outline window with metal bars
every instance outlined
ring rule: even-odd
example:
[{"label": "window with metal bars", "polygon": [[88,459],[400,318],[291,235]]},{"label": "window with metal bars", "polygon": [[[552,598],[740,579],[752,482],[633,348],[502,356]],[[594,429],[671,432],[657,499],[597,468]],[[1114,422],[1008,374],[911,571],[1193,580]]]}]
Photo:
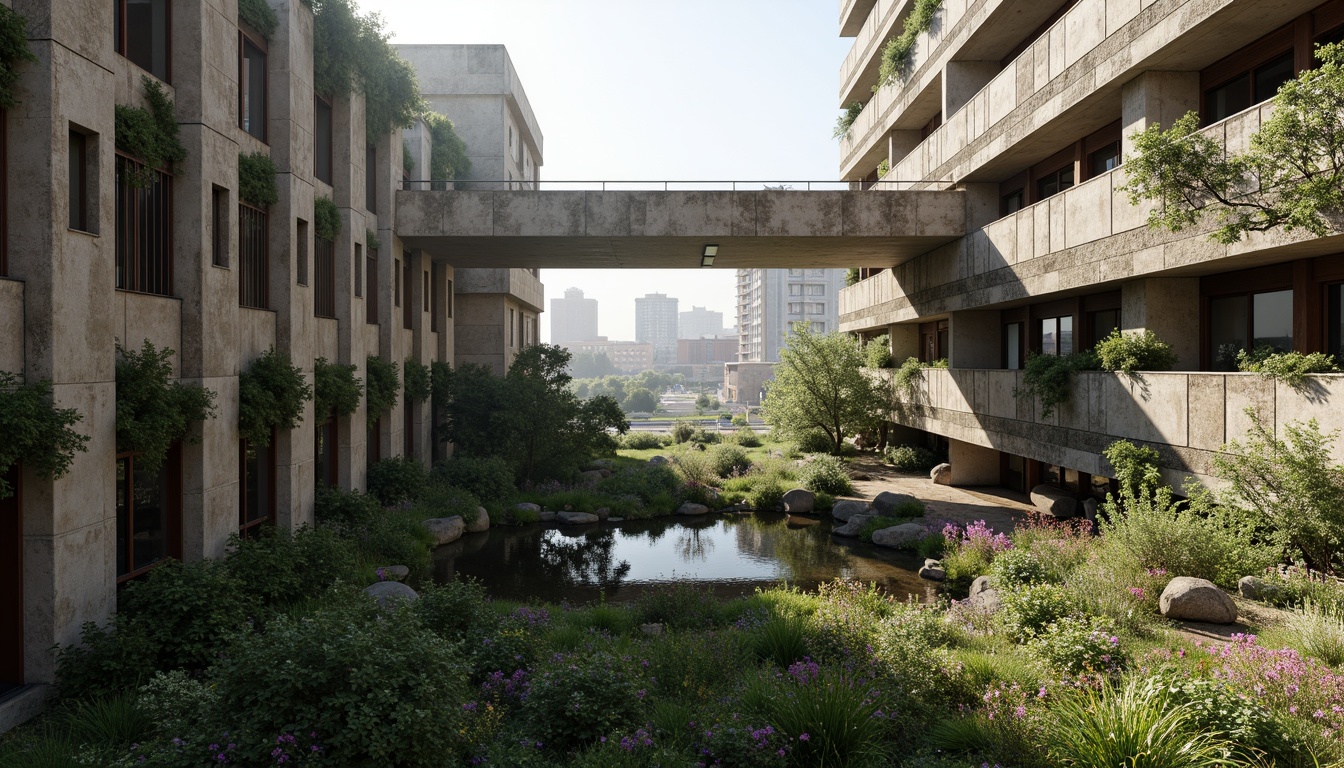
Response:
[{"label": "window with metal bars", "polygon": [[318,236],[315,240],[315,316],[329,318],[335,318],[335,246],[333,241]]},{"label": "window with metal bars", "polygon": [[167,296],[172,294],[172,218],[172,176],[160,170],[151,171],[151,183],[143,187],[132,186],[130,178],[144,173],[144,165],[129,157],[119,154],[116,159],[117,178],[116,195],[116,288],[126,290]]},{"label": "window with metal bars", "polygon": [[239,302],[241,306],[260,309],[269,309],[269,271],[268,216],[266,210],[239,203]]}]

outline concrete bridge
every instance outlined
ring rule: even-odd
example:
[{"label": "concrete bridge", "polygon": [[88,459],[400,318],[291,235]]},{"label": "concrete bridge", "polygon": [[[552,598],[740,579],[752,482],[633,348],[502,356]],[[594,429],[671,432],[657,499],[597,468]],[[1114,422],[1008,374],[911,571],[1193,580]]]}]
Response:
[{"label": "concrete bridge", "polygon": [[783,189],[725,190],[471,190],[398,190],[396,230],[407,247],[421,249],[457,267],[590,268],[700,268],[705,245],[718,245],[713,268],[892,267],[966,234],[969,202],[963,191],[820,191]]}]

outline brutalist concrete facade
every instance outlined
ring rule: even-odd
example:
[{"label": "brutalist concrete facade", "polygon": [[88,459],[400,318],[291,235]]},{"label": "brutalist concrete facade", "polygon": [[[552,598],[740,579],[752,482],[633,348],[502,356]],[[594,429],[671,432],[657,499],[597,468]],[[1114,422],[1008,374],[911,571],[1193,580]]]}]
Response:
[{"label": "brutalist concrete facade", "polygon": [[[25,16],[35,63],[21,65],[16,106],[4,113],[7,243],[0,279],[0,369],[53,383],[57,406],[77,409],[89,444],[62,478],[48,481],[22,465],[12,476],[20,494],[0,502],[3,592],[6,615],[0,617],[0,731],[31,713],[54,676],[53,645],[76,642],[83,621],[104,622],[115,609],[118,582],[127,577],[125,543],[150,535],[164,552],[188,560],[220,556],[241,523],[243,461],[238,428],[239,373],[270,347],[288,354],[311,382],[316,358],[355,366],[363,379],[368,354],[393,362],[453,360],[452,266],[403,243],[394,230],[396,195],[402,184],[403,139],[414,144],[410,179],[426,173],[430,148],[426,130],[391,131],[371,142],[366,135],[362,94],[315,100],[313,81],[313,11],[301,0],[275,0],[279,26],[268,40],[240,20],[236,0],[146,4],[162,15],[114,14],[116,3],[17,0],[12,7]],[[182,382],[215,390],[217,411],[169,461],[159,530],[132,527],[119,495],[129,495],[116,442],[115,344],[137,349],[146,340],[175,350],[174,373]],[[320,431],[310,404],[299,428],[275,435],[267,471],[272,497],[264,507],[273,524],[291,529],[312,522],[317,483],[363,489],[369,460],[409,454],[427,463],[433,453],[427,403],[400,401],[369,431],[364,407]],[[157,262],[168,277],[159,284],[129,282],[118,254],[128,235],[119,188],[114,119],[116,105],[145,106],[144,76],[161,85],[173,101],[187,157],[155,194],[168,205]],[[240,222],[239,155],[265,153],[277,165],[278,200],[249,231],[248,253],[266,257],[245,267]],[[263,112],[250,112],[244,129],[240,80],[245,49],[265,57]],[[160,24],[158,48],[135,64],[115,19],[128,26]],[[340,233],[329,245],[316,239],[315,198],[331,197],[341,213]],[[317,455],[319,430],[328,448]]]},{"label": "brutalist concrete facade", "polygon": [[[1312,65],[1312,46],[1344,38],[1344,2],[1236,0],[944,0],[929,30],[919,35],[902,77],[874,89],[883,42],[901,31],[913,0],[843,0],[839,27],[856,43],[840,69],[840,102],[865,104],[840,148],[840,174],[856,186],[873,190],[962,189],[968,198],[967,235],[910,259],[892,259],[890,268],[861,270],[864,279],[841,293],[841,329],[868,338],[889,333],[895,358],[949,359],[950,370],[927,370],[913,394],[893,405],[892,420],[949,449],[955,483],[985,483],[985,449],[999,452],[1001,483],[1025,490],[1039,483],[1065,486],[1082,497],[1103,493],[1113,472],[1100,453],[1112,440],[1126,438],[1157,447],[1172,481],[1209,479],[1213,452],[1246,432],[1248,405],[1277,428],[1289,421],[1316,417],[1325,430],[1344,428],[1340,376],[1320,376],[1298,389],[1230,369],[1228,352],[1255,345],[1344,354],[1344,236],[1273,232],[1227,246],[1210,241],[1208,227],[1174,233],[1146,227],[1147,207],[1132,205],[1122,189],[1133,133],[1196,110],[1205,133],[1232,151],[1241,150],[1268,114],[1277,84]],[[1016,397],[1026,354],[1087,349],[1112,329],[1153,331],[1176,348],[1177,372],[1123,376],[1096,372],[1076,376],[1071,399],[1046,418],[1040,403]],[[956,470],[958,456],[974,456],[973,480]]]}]

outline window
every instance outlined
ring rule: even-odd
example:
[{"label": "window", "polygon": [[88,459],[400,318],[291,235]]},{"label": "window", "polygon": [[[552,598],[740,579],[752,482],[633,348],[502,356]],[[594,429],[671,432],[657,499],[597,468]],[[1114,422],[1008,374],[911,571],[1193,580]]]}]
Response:
[{"label": "window", "polygon": [[[149,169],[129,157],[118,155],[116,159],[117,176],[116,197],[116,285],[118,289],[162,295],[172,295],[172,177],[162,171]],[[147,186],[133,186],[131,180],[147,176],[151,180]]]},{"label": "window", "polygon": [[402,276],[404,300],[402,305],[403,313],[403,328],[409,330],[414,328],[413,297],[413,275],[411,262],[412,256],[407,251],[404,255],[403,272]]},{"label": "window", "polygon": [[372,466],[381,460],[381,445],[380,441],[381,429],[381,417],[373,422],[368,428],[366,434],[366,469]]},{"label": "window", "polygon": [[380,322],[378,316],[379,310],[379,297],[377,264],[378,260],[378,253],[377,249],[370,248],[366,262],[366,284],[368,288],[366,307],[366,323],[376,325]]},{"label": "window", "polygon": [[1048,318],[1040,320],[1041,340],[1041,354],[1045,355],[1062,356],[1072,354],[1074,350],[1073,333],[1073,316],[1062,316],[1060,317]]},{"label": "window", "polygon": [[215,186],[212,191],[212,205],[211,216],[212,266],[229,268],[229,224],[228,220],[229,202],[229,191]]},{"label": "window", "polygon": [[244,439],[239,442],[240,454],[239,461],[240,481],[239,526],[240,534],[245,538],[254,533],[257,528],[271,520],[275,506],[275,434],[273,430],[269,445],[259,445]]},{"label": "window", "polygon": [[114,0],[114,47],[115,51],[164,82],[170,82],[169,55],[169,37],[170,21],[169,0]]},{"label": "window", "polygon": [[314,96],[314,141],[315,177],[319,180],[331,185],[333,178],[333,117],[331,104],[320,96]]},{"label": "window", "polygon": [[297,230],[296,279],[298,284],[305,286],[309,284],[308,230],[308,223],[300,218],[297,222]]},{"label": "window", "polygon": [[87,173],[88,169],[87,136],[72,129],[69,133],[68,174],[69,229],[81,231],[89,231]]},{"label": "window", "polygon": [[354,297],[362,297],[363,272],[364,260],[362,244],[355,243],[354,248],[354,253],[352,267],[352,273],[354,280]]},{"label": "window", "polygon": [[441,269],[439,264],[432,262],[431,267],[432,274],[427,283],[427,293],[430,298],[431,332],[440,332],[440,290],[441,280],[440,275]]},{"label": "window", "polygon": [[1024,190],[1018,189],[1003,196],[1001,202],[1001,215],[1005,216],[1016,212],[1024,207]]},{"label": "window", "polygon": [[789,302],[787,309],[789,315],[801,315],[803,312],[803,302]]},{"label": "window", "polygon": [[241,202],[238,207],[239,215],[239,250],[240,262],[239,285],[239,306],[261,309],[269,309],[269,266],[268,215],[266,211]]},{"label": "window", "polygon": [[335,288],[335,245],[333,241],[319,237],[315,239],[315,313],[316,317],[335,318],[336,293]]},{"label": "window", "polygon": [[413,404],[409,397],[403,397],[404,423],[404,456],[412,458],[415,454],[415,424]]},{"label": "window", "polygon": [[375,144],[368,144],[366,148],[365,172],[366,210],[376,213],[377,207],[377,149]]},{"label": "window", "polygon": [[262,141],[267,141],[268,74],[267,69],[266,52],[246,35],[240,33],[240,65],[239,124],[244,131]]},{"label": "window", "polygon": [[808,269],[806,274],[810,277],[820,277],[824,276],[825,272],[823,269]]},{"label": "window", "polygon": [[1250,70],[1241,72],[1214,87],[1206,89],[1204,97],[1204,125],[1212,124],[1271,98],[1277,93],[1279,87],[1294,77],[1294,54],[1291,49]]},{"label": "window", "polygon": [[1114,142],[1091,153],[1088,159],[1089,175],[1093,177],[1109,172],[1120,165],[1121,155],[1121,147],[1120,142]]},{"label": "window", "polygon": [[1279,352],[1287,352],[1293,350],[1293,290],[1276,291],[1211,298],[1208,303],[1208,366],[1215,371],[1237,371],[1237,355],[1242,350],[1269,347]]},{"label": "window", "polygon": [[943,320],[927,323],[923,323],[919,325],[920,341],[920,362],[930,362],[947,357],[949,324],[949,320]]},{"label": "window", "polygon": [[801,278],[803,275],[803,269],[788,269],[788,278]]},{"label": "window", "polygon": [[790,284],[788,287],[788,296],[803,296],[803,286],[800,284]]},{"label": "window", "polygon": [[824,334],[826,331],[826,322],[811,322],[810,325],[812,332],[816,334]]},{"label": "window", "polygon": [[1010,370],[1019,370],[1023,367],[1022,339],[1024,323],[1009,323],[1004,325],[1004,367]]},{"label": "window", "polygon": [[805,286],[805,292],[807,296],[824,296],[826,292],[826,286],[819,284],[810,284]]},{"label": "window", "polygon": [[1042,175],[1037,181],[1037,200],[1043,200],[1071,188],[1074,184],[1074,166],[1070,164],[1050,173]]},{"label": "window", "polygon": [[825,304],[818,302],[808,302],[806,308],[808,315],[818,315],[825,314]]},{"label": "window", "polygon": [[336,487],[338,480],[337,447],[339,443],[339,435],[337,415],[333,409],[326,417],[325,421],[317,426],[314,431],[315,488]]},{"label": "window", "polygon": [[455,301],[454,286],[454,281],[450,279],[447,283],[446,295],[447,299],[447,318],[453,318],[454,314],[454,305]]},{"label": "window", "polygon": [[181,465],[179,448],[175,445],[161,467],[151,468],[138,461],[135,454],[121,454],[116,457],[117,581],[122,582],[144,573],[150,568],[170,557],[180,557],[181,493],[180,475]]},{"label": "window", "polygon": [[0,697],[24,684],[23,556],[24,541],[23,537],[21,469],[16,463],[0,474],[10,486],[12,494],[0,500]]},{"label": "window", "polygon": [[1120,327],[1120,313],[1118,309],[1096,311],[1089,313],[1089,328],[1091,345],[1094,346]]},{"label": "window", "polygon": [[509,308],[509,326],[508,345],[511,347],[515,346],[516,342],[515,337],[515,322],[516,310]]},{"label": "window", "polygon": [[[422,272],[423,276],[423,289],[422,296],[425,298],[422,301],[422,312],[431,312],[432,308],[431,306],[432,298],[430,278],[430,272],[426,270]],[[433,322],[431,318],[431,323]]]},{"label": "window", "polygon": [[1340,360],[1344,360],[1344,284],[1337,284],[1327,288],[1328,302],[1327,320],[1328,324],[1327,337],[1327,353],[1333,354]]}]

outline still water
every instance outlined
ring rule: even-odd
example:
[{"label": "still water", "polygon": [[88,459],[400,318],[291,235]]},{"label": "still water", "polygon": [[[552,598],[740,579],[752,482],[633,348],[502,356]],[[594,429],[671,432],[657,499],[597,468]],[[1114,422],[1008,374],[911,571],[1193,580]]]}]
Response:
[{"label": "still water", "polygon": [[568,527],[545,524],[493,529],[436,549],[434,556],[434,579],[441,582],[468,576],[481,581],[492,596],[507,600],[585,603],[604,597],[616,602],[635,600],[642,592],[672,583],[694,583],[729,598],[784,582],[807,589],[840,576],[875,583],[898,598],[932,599],[934,586],[916,575],[922,560],[912,553],[888,550],[831,535],[830,517],[814,518],[769,513],[745,516],[712,516],[704,518],[670,518]]}]

